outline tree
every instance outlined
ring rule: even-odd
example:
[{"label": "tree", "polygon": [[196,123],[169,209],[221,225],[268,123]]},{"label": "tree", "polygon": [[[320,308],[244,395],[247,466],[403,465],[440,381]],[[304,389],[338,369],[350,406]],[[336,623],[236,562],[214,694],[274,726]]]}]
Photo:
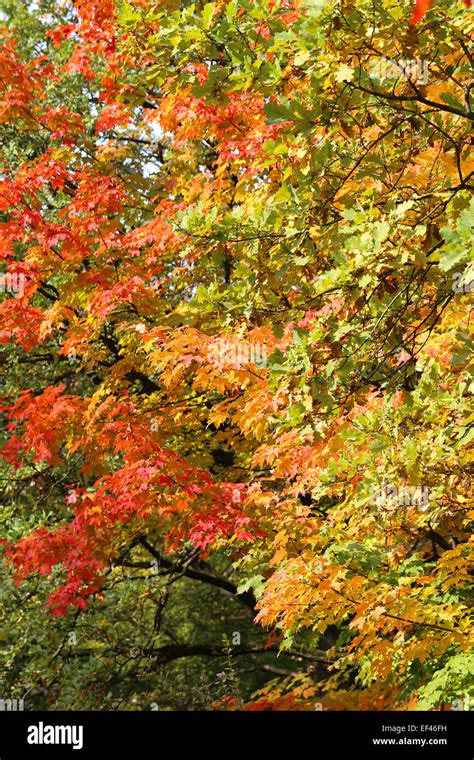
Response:
[{"label": "tree", "polygon": [[[10,632],[6,678],[12,689],[30,649],[35,655],[27,689],[47,689],[48,705],[78,704],[66,685],[69,672],[98,691],[87,705],[178,705],[166,696],[167,667],[189,657],[195,693],[183,696],[185,704],[262,709],[315,709],[439,707],[455,698],[472,663],[470,645],[472,413],[471,348],[473,189],[471,12],[456,3],[418,4],[410,25],[411,4],[358,0],[341,4],[269,0],[212,3],[80,0],[70,7],[50,0],[31,12],[2,0],[5,23],[2,54],[2,141],[0,250],[5,267],[1,311],[5,563],[7,603],[25,637],[20,644]],[[48,686],[35,675],[44,644],[32,644],[30,627],[48,633]],[[214,683],[200,699],[200,672]],[[27,627],[20,611],[27,603],[35,610]],[[219,687],[213,661],[227,662]],[[237,660],[250,668],[251,676],[235,672]]]}]

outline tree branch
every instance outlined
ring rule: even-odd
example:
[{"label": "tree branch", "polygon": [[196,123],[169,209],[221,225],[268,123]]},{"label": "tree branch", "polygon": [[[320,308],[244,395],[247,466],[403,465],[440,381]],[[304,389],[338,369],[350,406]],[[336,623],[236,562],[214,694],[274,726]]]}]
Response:
[{"label": "tree branch", "polygon": [[142,536],[137,541],[157,560],[158,565],[170,571],[175,571],[189,578],[212,586],[222,591],[243,604],[247,609],[248,613],[253,621],[257,613],[256,606],[256,600],[253,594],[247,591],[242,593],[238,593],[236,584],[224,578],[219,577],[209,572],[188,566],[178,565],[174,562],[164,557]]}]

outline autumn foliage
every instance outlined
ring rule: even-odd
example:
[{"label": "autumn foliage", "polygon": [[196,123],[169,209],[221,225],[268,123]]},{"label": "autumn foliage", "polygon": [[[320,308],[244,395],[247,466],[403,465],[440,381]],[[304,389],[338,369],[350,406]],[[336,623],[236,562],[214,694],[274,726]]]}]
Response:
[{"label": "autumn foliage", "polygon": [[[294,667],[242,701],[230,694],[214,705],[219,709],[379,709],[450,706],[473,668],[469,616],[472,605],[472,319],[474,204],[472,11],[457,2],[312,2],[304,0],[158,1],[81,0],[46,4],[38,44],[27,44],[15,13],[1,31],[0,258],[3,272],[0,302],[2,465],[12,507],[3,529],[4,574],[14,577],[14,594],[26,594],[40,578],[43,615],[74,621],[101,608],[120,581],[144,584],[137,567],[211,583],[243,606],[267,639],[266,651],[281,652]],[[385,76],[383,67],[393,61],[427,61],[423,81],[402,63],[398,75]]]}]

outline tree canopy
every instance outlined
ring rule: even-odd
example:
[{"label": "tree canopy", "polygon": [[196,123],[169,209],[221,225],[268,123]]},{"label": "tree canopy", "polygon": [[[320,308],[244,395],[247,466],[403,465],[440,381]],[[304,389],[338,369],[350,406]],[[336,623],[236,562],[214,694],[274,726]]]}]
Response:
[{"label": "tree canopy", "polygon": [[0,220],[1,534],[0,691],[51,709],[440,709],[464,695],[474,674],[470,618],[472,603],[472,296],[474,290],[473,15],[468,2],[372,0],[127,0],[0,0]]}]

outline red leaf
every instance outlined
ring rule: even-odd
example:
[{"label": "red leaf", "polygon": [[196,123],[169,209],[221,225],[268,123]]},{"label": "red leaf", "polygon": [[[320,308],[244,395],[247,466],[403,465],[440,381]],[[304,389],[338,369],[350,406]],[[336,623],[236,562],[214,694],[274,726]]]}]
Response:
[{"label": "red leaf", "polygon": [[[417,2],[410,21],[410,26],[415,24],[422,19],[429,9],[433,0],[417,0]],[[470,2],[470,0],[467,1]]]}]

